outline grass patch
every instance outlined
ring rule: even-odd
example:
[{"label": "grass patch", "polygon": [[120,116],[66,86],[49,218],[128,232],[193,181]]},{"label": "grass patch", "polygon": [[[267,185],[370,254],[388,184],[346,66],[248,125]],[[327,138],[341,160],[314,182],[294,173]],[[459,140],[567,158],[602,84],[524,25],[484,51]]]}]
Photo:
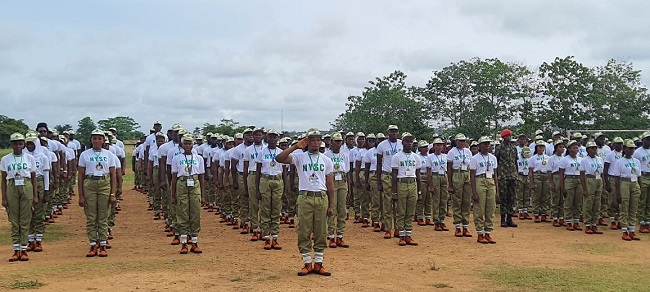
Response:
[{"label": "grass patch", "polygon": [[[54,224],[46,226],[46,230],[44,234],[44,243],[51,242],[59,241],[68,238],[69,234],[63,225],[59,225]],[[12,245],[11,231],[11,227],[12,226],[9,225],[0,227],[0,245]]]},{"label": "grass patch", "polygon": [[429,267],[431,271],[437,271],[441,268],[437,266],[435,261],[430,261],[429,263]]},{"label": "grass patch", "polygon": [[605,265],[603,266],[590,266],[579,268],[566,269],[562,268],[506,267],[501,267],[498,269],[483,272],[483,276],[510,290],[510,289],[531,291],[639,291],[646,290],[650,285],[650,278],[639,276],[645,274],[648,266],[630,265],[626,266],[618,265]]},{"label": "grass patch", "polygon": [[431,285],[435,288],[451,288],[453,287],[448,284],[444,283],[438,283]]},{"label": "grass patch", "polygon": [[596,255],[602,255],[622,252],[623,250],[621,245],[614,244],[608,243],[574,243],[569,245],[571,249],[577,251],[591,254]]},{"label": "grass patch", "polygon": [[45,285],[45,284],[36,280],[35,281],[17,282],[9,286],[10,289],[36,289],[41,287]]}]

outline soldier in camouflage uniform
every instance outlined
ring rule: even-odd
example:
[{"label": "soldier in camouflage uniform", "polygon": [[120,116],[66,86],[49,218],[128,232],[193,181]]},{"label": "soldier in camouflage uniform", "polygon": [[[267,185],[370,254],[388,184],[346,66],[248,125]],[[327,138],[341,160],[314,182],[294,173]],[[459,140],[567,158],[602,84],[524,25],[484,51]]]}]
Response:
[{"label": "soldier in camouflage uniform", "polygon": [[511,140],[512,136],[512,132],[508,129],[506,129],[501,132],[501,136],[503,140],[501,144],[496,146],[495,153],[499,167],[498,174],[499,181],[500,201],[501,227],[518,227],[512,220],[512,211],[514,207],[516,196],[516,190],[518,175],[517,159],[518,157],[516,144]]}]

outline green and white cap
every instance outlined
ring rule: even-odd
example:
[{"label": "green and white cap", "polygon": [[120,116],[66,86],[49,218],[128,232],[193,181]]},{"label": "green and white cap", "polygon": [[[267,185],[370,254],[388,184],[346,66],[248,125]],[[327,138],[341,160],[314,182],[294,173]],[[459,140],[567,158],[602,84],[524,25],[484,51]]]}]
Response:
[{"label": "green and white cap", "polygon": [[322,135],[320,131],[316,128],[311,128],[307,131],[306,136],[309,137],[322,137]]},{"label": "green and white cap", "polygon": [[237,133],[234,135],[234,139],[243,139],[243,134],[241,133]]},{"label": "green and white cap", "polygon": [[105,132],[100,129],[96,129],[91,132],[91,136],[95,135],[99,135],[105,137]]},{"label": "green and white cap", "polygon": [[537,140],[535,143],[536,145],[534,146],[538,147],[536,146],[541,146],[545,147],[546,146],[546,142],[545,141],[540,139],[541,140]]},{"label": "green and white cap", "polygon": [[183,135],[182,140],[182,142],[190,141],[188,142],[194,142],[194,137],[191,135]]},{"label": "green and white cap", "polygon": [[458,133],[457,135],[456,133],[455,140],[462,141],[466,141],[468,140],[466,136],[462,133]]},{"label": "green and white cap", "polygon": [[358,137],[365,137],[365,133],[361,132],[359,132],[355,135]]},{"label": "green and white cap", "polygon": [[402,139],[404,139],[408,137],[414,138],[414,137],[411,133],[407,132],[404,132],[402,135]]},{"label": "green and white cap", "polygon": [[396,125],[389,125],[388,128],[388,130],[399,130],[398,126]]},{"label": "green and white cap", "polygon": [[430,144],[426,141],[424,140],[422,140],[418,142],[418,148],[428,147],[429,145]]},{"label": "green and white cap", "polygon": [[624,144],[625,147],[630,148],[636,148],[636,145],[632,139],[627,139]]},{"label": "green and white cap", "polygon": [[25,136],[22,134],[17,132],[10,135],[10,141],[23,141],[25,140]]},{"label": "green and white cap", "polygon": [[37,140],[39,135],[38,134],[38,133],[30,131],[31,132],[26,133],[25,138],[26,141],[29,142],[33,142]]},{"label": "green and white cap", "polygon": [[274,129],[268,129],[270,130],[266,131],[266,134],[269,135],[279,135],[279,133]]},{"label": "green and white cap", "polygon": [[385,135],[382,133],[378,133],[376,136],[377,139],[385,139]]},{"label": "green and white cap", "polygon": [[625,141],[620,137],[615,137],[612,141],[612,143],[624,143]]},{"label": "green and white cap", "polygon": [[367,139],[376,139],[376,137],[374,133],[371,133],[367,135],[366,138]]},{"label": "green and white cap", "polygon": [[341,134],[337,132],[332,135],[332,141],[343,141],[343,138]]},{"label": "green and white cap", "polygon": [[593,141],[589,141],[588,143],[587,141],[586,148],[597,147],[597,144]]},{"label": "green and white cap", "polygon": [[[490,142],[494,141],[488,136],[483,136],[479,139],[478,143],[480,144],[481,143]],[[458,138],[457,139],[458,141]]]},{"label": "green and white cap", "polygon": [[432,143],[433,144],[445,144],[445,142],[439,137],[438,137],[434,139]]}]

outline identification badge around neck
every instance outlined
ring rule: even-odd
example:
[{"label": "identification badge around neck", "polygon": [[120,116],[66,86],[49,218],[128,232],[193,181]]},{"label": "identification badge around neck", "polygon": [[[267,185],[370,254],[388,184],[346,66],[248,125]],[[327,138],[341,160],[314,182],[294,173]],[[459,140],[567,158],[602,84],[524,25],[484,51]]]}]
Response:
[{"label": "identification badge around neck", "polygon": [[342,181],[343,179],[343,175],[340,173],[336,173],[334,177],[334,180],[337,181]]},{"label": "identification badge around neck", "polygon": [[468,165],[467,165],[463,163],[462,162],[461,167],[460,169],[464,171],[468,169]]},{"label": "identification badge around neck", "polygon": [[580,175],[580,170],[576,168],[575,172],[573,173],[576,175]]},{"label": "identification badge around neck", "polygon": [[18,174],[14,177],[14,182],[15,186],[23,186],[25,185],[25,181],[23,177]]},{"label": "identification badge around neck", "polygon": [[631,177],[631,181],[633,182],[637,182],[638,180],[638,176],[633,174]]},{"label": "identification badge around neck", "polygon": [[187,179],[186,182],[186,186],[189,187],[194,187],[195,183],[195,181],[194,180],[190,178],[191,179]]},{"label": "identification badge around neck", "polygon": [[312,173],[309,177],[309,179],[311,186],[320,186],[320,182],[316,174],[314,173]]},{"label": "identification badge around neck", "polygon": [[405,174],[407,177],[411,177],[415,176],[415,171],[413,169],[407,168],[405,172]]},{"label": "identification badge around neck", "polygon": [[493,172],[490,170],[489,170],[485,172],[486,178],[490,178],[489,179],[493,178]]}]

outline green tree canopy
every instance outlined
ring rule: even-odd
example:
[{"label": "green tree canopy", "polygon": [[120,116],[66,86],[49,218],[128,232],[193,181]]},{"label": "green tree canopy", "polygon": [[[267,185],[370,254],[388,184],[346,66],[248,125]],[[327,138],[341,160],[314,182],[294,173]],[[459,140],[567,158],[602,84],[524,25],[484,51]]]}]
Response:
[{"label": "green tree canopy", "polygon": [[18,132],[18,133],[25,134],[29,129],[22,119],[14,119],[0,114],[0,147],[5,148],[10,147],[10,138],[11,134]]},{"label": "green tree canopy", "polygon": [[133,118],[129,117],[122,116],[118,116],[98,121],[98,126],[103,130],[107,130],[112,127],[118,131],[118,138],[125,140],[132,139],[136,139],[143,135],[143,133],[137,130],[141,127]]}]

